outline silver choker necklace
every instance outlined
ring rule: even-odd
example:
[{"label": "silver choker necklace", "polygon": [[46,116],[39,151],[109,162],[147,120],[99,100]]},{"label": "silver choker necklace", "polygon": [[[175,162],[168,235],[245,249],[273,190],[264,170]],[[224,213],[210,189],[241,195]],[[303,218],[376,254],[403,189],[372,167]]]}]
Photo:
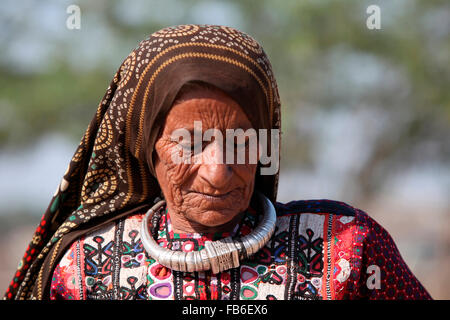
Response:
[{"label": "silver choker necklace", "polygon": [[173,270],[184,272],[191,272],[212,270],[214,274],[233,268],[239,267],[241,259],[245,259],[260,250],[268,241],[271,237],[275,229],[276,217],[276,212],[271,202],[262,193],[257,194],[261,201],[264,214],[263,218],[259,225],[249,234],[238,240],[234,240],[230,237],[214,241],[205,241],[205,248],[199,251],[184,252],[180,251],[175,251],[159,246],[150,234],[148,226],[151,222],[153,215],[165,204],[164,200],[158,201],[146,214],[141,225],[141,236],[143,245],[148,254],[160,264]]}]

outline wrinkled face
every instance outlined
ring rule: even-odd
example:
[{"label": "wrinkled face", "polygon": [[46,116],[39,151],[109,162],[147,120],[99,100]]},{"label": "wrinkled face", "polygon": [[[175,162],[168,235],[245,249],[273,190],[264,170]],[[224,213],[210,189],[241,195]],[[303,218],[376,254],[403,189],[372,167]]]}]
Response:
[{"label": "wrinkled face", "polygon": [[[238,104],[227,95],[219,91],[198,88],[187,92],[173,106],[167,116],[163,130],[155,145],[155,169],[157,178],[166,200],[173,227],[176,232],[205,232],[230,231],[240,218],[240,214],[248,207],[253,190],[257,164],[246,159],[242,165],[234,161],[230,164],[226,163],[225,151],[226,145],[226,129],[239,129],[247,130],[253,126]],[[197,146],[198,154],[194,154],[194,121],[201,121],[201,134],[210,129],[219,130],[223,136],[222,144],[212,136],[211,141],[201,141]],[[174,161],[173,155],[187,149],[192,149],[191,163]],[[175,130],[183,128],[192,133],[192,139],[174,139],[172,134]],[[230,147],[248,149],[248,136],[243,143],[236,138],[231,141],[236,144]]]}]

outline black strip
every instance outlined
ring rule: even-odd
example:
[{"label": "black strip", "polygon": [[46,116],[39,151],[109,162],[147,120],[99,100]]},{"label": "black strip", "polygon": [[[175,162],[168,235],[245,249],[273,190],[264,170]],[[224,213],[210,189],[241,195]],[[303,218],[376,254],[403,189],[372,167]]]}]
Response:
[{"label": "black strip", "polygon": [[124,229],[124,219],[120,219],[116,225],[114,244],[112,272],[113,292],[113,299],[116,300],[120,299],[119,295],[120,281],[121,256],[121,254],[123,233]]},{"label": "black strip", "polygon": [[216,276],[217,280],[217,300],[221,300],[222,296],[222,289],[221,274],[223,273],[219,272]]},{"label": "black strip", "polygon": [[304,200],[292,201],[285,204],[278,202],[275,203],[275,207],[277,212],[277,216],[282,216],[291,214],[302,213],[327,213],[339,215],[350,216],[355,216],[357,209],[343,202],[336,201],[324,199],[320,200]]},{"label": "black strip", "polygon": [[182,300],[183,295],[182,282],[182,272],[173,270],[174,288],[174,296],[175,300]]},{"label": "black strip", "polygon": [[240,267],[238,267],[230,270],[230,288],[231,286],[230,300],[239,300],[240,294],[240,271]]},{"label": "black strip", "polygon": [[194,281],[195,285],[194,290],[195,290],[196,300],[200,300],[200,293],[198,287],[199,289],[199,274],[198,272],[194,272]]},{"label": "black strip", "polygon": [[295,253],[295,241],[298,233],[299,215],[295,215],[291,217],[289,227],[288,251],[287,260],[287,281],[285,289],[285,295],[284,300],[293,300],[293,294],[297,280],[297,275],[294,261]]},{"label": "black strip", "polygon": [[332,236],[333,216],[331,213],[328,218],[327,235],[327,258],[326,256],[327,262],[327,268],[326,273],[327,271],[326,280],[326,287],[327,299],[331,301],[331,290],[330,286],[331,270],[331,256]]},{"label": "black strip", "polygon": [[76,250],[77,268],[78,278],[80,289],[80,300],[84,300],[84,287],[85,285],[82,278],[82,274],[83,270],[81,268],[81,252],[80,254],[81,241],[79,238],[76,243]]}]

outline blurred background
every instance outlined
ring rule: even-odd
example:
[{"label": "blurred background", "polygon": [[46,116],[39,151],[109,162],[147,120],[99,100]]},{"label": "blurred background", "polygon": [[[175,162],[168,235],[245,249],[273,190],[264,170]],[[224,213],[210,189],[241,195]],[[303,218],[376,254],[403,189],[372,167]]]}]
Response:
[{"label": "blurred background", "polygon": [[[263,45],[273,65],[282,101],[282,161],[278,201],[325,198],[344,201],[367,212],[390,232],[408,265],[435,299],[450,299],[450,2],[429,0],[364,1],[360,0],[275,1],[271,0],[200,1],[88,0],[2,0],[0,8],[0,290],[3,294],[29,241],[110,81],[122,61],[139,42],[163,27],[184,23],[223,24],[237,28],[253,36]],[[81,8],[81,29],[72,31],[66,27],[67,7],[74,4]],[[368,6],[373,4],[381,9],[381,30],[369,30],[366,25]]]}]

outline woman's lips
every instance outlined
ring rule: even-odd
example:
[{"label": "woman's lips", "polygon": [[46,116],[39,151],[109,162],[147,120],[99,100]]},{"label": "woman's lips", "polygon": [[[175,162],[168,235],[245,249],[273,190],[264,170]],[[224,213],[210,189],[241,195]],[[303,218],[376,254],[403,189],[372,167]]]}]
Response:
[{"label": "woman's lips", "polygon": [[197,191],[191,191],[188,193],[193,193],[209,201],[223,201],[227,199],[232,192],[233,190],[226,193],[218,194],[213,194],[205,193]]}]

